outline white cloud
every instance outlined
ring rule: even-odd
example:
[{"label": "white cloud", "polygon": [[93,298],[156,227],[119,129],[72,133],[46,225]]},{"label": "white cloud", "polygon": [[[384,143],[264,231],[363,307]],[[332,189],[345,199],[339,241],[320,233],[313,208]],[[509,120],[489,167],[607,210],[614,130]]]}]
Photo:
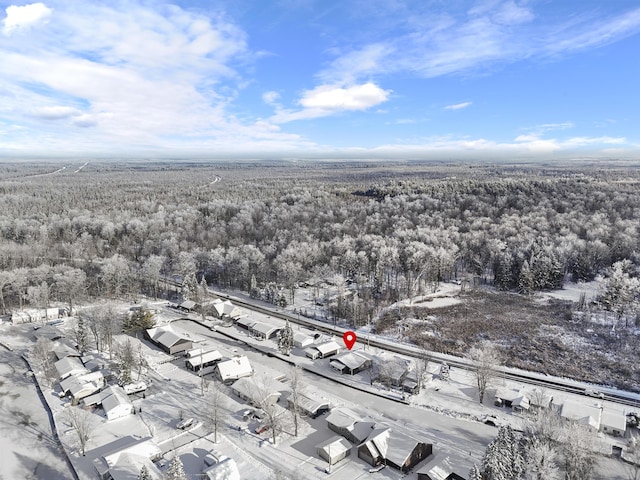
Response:
[{"label": "white cloud", "polygon": [[470,102],[466,102],[445,106],[444,109],[447,110],[457,110],[466,108],[472,105],[472,102],[468,101]]},{"label": "white cloud", "polygon": [[374,75],[385,75],[403,72],[426,78],[463,73],[472,70],[489,68],[497,63],[510,63],[531,58],[545,58],[601,46],[640,32],[640,7],[617,16],[599,16],[595,13],[584,12],[571,18],[559,20],[537,17],[534,10],[520,1],[485,0],[466,12],[456,15],[454,7],[449,15],[442,15],[437,12],[429,12],[430,21],[414,22],[397,22],[391,34],[386,37],[378,37],[375,43],[356,44],[349,50],[340,50],[330,66],[322,70],[318,76],[324,83],[331,83],[348,81],[354,83]]},{"label": "white cloud", "polygon": [[391,92],[382,89],[373,83],[369,82],[361,85],[354,85],[346,88],[329,85],[321,85],[312,90],[305,92],[299,103],[304,107],[310,109],[335,110],[363,110],[379,104],[385,102]]},{"label": "white cloud", "polygon": [[6,16],[3,22],[3,32],[7,37],[16,31],[25,30],[42,22],[47,20],[51,15],[53,10],[49,8],[43,3],[35,3],[22,6],[11,5],[5,9]]},{"label": "white cloud", "polygon": [[[310,143],[298,136],[280,132],[277,126],[241,121],[229,113],[229,105],[246,83],[237,69],[252,59],[247,46],[246,34],[223,15],[212,14],[208,17],[170,5],[125,0],[117,5],[107,1],[97,1],[77,3],[52,0],[56,22],[50,22],[28,35],[12,35],[0,44],[1,69],[0,90],[6,93],[0,104],[0,115],[24,129],[11,134],[15,137],[2,145],[23,144],[28,148],[101,151],[107,146],[128,151],[156,149],[224,148],[229,142],[245,146],[264,144],[266,149],[309,147]],[[26,19],[15,24],[24,27]]]},{"label": "white cloud", "polygon": [[343,111],[363,111],[387,101],[391,91],[382,89],[370,81],[363,84],[344,87],[336,85],[321,85],[311,90],[305,91],[298,103],[304,108],[300,110],[277,109],[275,115],[270,119],[276,123],[284,123],[296,120],[324,117]]},{"label": "white cloud", "polygon": [[264,102],[268,105],[274,106],[279,105],[280,95],[278,92],[273,91],[270,91],[263,93],[262,98]]}]

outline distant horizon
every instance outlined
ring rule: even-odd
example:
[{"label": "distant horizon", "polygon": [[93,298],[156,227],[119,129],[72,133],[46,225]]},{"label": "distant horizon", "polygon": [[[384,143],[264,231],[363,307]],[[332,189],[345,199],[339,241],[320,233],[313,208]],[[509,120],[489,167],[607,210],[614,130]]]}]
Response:
[{"label": "distant horizon", "polygon": [[260,1],[175,0],[170,4],[156,0],[123,0],[116,5],[102,0],[77,4],[56,0],[29,3],[0,0],[0,161],[30,157],[55,159],[71,156],[81,158],[225,158],[372,159],[442,161],[546,161],[576,158],[628,161],[640,157],[640,96],[640,68],[633,62],[640,48],[640,7],[634,2],[511,0],[468,0],[449,2],[411,0],[326,2],[321,0],[286,0],[266,4]]}]

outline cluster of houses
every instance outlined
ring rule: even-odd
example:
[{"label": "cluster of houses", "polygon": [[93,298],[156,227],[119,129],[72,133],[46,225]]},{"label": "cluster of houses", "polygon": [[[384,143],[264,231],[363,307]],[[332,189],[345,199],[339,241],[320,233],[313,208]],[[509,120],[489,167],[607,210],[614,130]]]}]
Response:
[{"label": "cluster of houses", "polygon": [[508,407],[517,413],[523,413],[535,409],[551,409],[557,412],[562,418],[576,422],[586,426],[595,432],[602,432],[614,436],[624,436],[627,428],[627,417],[623,411],[610,408],[606,406],[602,400],[596,401],[589,405],[584,402],[568,399],[561,402],[554,402],[553,397],[540,390],[498,388],[496,391],[494,405]]},{"label": "cluster of houses", "polygon": [[55,322],[71,315],[75,315],[75,307],[71,313],[69,308],[65,308],[51,307],[52,308],[36,309],[28,309],[12,312],[10,319],[11,323],[15,324],[24,323],[34,323]]},{"label": "cluster of houses", "polygon": [[378,424],[367,419],[363,419],[351,410],[344,408],[335,408],[327,418],[327,427],[338,434],[316,446],[317,454],[331,465],[334,465],[351,455],[352,451],[356,451],[358,456],[373,467],[384,465],[390,466],[403,472],[407,472],[432,454],[432,445],[384,424]]}]

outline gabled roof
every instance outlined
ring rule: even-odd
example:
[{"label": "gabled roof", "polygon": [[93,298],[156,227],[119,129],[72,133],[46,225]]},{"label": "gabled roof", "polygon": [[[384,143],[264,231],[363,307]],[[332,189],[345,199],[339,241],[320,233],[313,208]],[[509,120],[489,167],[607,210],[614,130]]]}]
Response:
[{"label": "gabled roof", "polygon": [[564,418],[575,421],[579,423],[593,428],[598,430],[600,426],[600,414],[601,412],[599,407],[594,405],[588,405],[571,400],[567,400],[562,404],[561,416]]},{"label": "gabled roof", "polygon": [[[280,397],[281,393],[275,389],[272,391],[265,388],[261,390],[252,379],[245,377],[237,380],[230,388],[243,397],[249,399],[254,405],[258,406],[264,402],[267,399],[274,396]],[[262,398],[262,394],[266,394],[264,398]]]},{"label": "gabled roof", "polygon": [[407,460],[418,445],[422,442],[406,434],[396,431],[389,427],[381,426],[374,429],[367,439],[363,444],[372,452],[378,452],[381,457],[399,466],[404,465]]},{"label": "gabled roof", "polygon": [[123,388],[118,386],[114,386],[110,395],[102,399],[102,406],[109,419],[111,412],[125,408],[130,408],[133,406],[131,402],[125,392]]},{"label": "gabled roof", "polygon": [[159,327],[155,327],[147,330],[147,333],[152,340],[156,343],[160,344],[168,348],[170,348],[179,343],[185,341],[191,341],[188,339],[182,337],[172,329],[169,325]]},{"label": "gabled roof", "polygon": [[332,362],[338,362],[342,364],[351,370],[354,370],[362,367],[366,363],[371,361],[373,357],[367,353],[358,351],[351,352],[347,352],[333,359]]},{"label": "gabled roof", "polygon": [[305,396],[307,395],[300,394],[298,400],[299,407],[306,412],[313,413],[320,409],[324,407],[329,407],[329,402],[325,400],[318,400]]},{"label": "gabled roof", "polygon": [[222,356],[219,351],[215,350],[206,352],[201,355],[197,355],[190,358],[186,360],[187,365],[188,363],[193,368],[198,367],[205,363],[221,360]]},{"label": "gabled roof", "polygon": [[257,322],[250,327],[251,330],[262,334],[266,337],[268,337],[276,331],[281,330],[281,327],[276,327],[265,323]]},{"label": "gabled roof", "polygon": [[237,320],[236,324],[247,328],[251,328],[256,322],[253,320],[249,318],[242,318]]},{"label": "gabled roof", "polygon": [[83,402],[85,406],[98,405],[102,403],[103,399],[113,394],[114,389],[118,386],[109,386],[101,391],[92,395],[86,397]]},{"label": "gabled roof", "polygon": [[340,407],[332,410],[325,420],[329,423],[339,428],[348,428],[353,426],[357,421],[361,420],[360,416],[351,410],[344,408]]},{"label": "gabled roof", "polygon": [[81,361],[78,357],[65,357],[54,363],[54,365],[58,373],[61,378],[65,378],[70,375],[77,374],[82,374],[89,373],[88,369],[84,367]]},{"label": "gabled roof", "polygon": [[222,380],[237,378],[251,374],[252,370],[251,364],[246,356],[240,356],[224,361],[219,362],[217,366]]},{"label": "gabled roof", "polygon": [[298,332],[294,333],[293,338],[295,343],[299,343],[303,345],[307,345],[308,344],[313,343],[313,338],[310,336],[301,332]]},{"label": "gabled roof", "polygon": [[336,342],[332,340],[331,341],[325,342],[321,344],[316,345],[310,348],[314,348],[317,350],[323,355],[333,352],[338,352],[343,348]]},{"label": "gabled roof", "polygon": [[235,460],[228,457],[224,457],[203,472],[206,476],[207,480],[240,480],[240,474]]},{"label": "gabled roof", "polygon": [[344,453],[349,451],[352,447],[351,443],[343,437],[337,435],[324,441],[317,445],[316,444],[316,449],[323,450],[328,457],[332,457],[339,456]]},{"label": "gabled roof", "polygon": [[603,410],[601,418],[601,426],[620,431],[624,432],[627,426],[626,417],[623,412],[618,411],[607,408]]},{"label": "gabled roof", "polygon": [[195,308],[196,304],[196,302],[191,300],[186,300],[179,305],[180,307],[189,310]]}]

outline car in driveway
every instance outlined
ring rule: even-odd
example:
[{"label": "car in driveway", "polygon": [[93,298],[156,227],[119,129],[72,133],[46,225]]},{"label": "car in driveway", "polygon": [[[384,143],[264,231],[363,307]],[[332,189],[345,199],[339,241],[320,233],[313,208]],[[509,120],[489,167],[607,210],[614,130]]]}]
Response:
[{"label": "car in driveway", "polygon": [[185,429],[189,427],[194,423],[194,419],[190,417],[190,418],[183,419],[183,420],[179,422],[176,426],[176,428],[181,429]]}]

